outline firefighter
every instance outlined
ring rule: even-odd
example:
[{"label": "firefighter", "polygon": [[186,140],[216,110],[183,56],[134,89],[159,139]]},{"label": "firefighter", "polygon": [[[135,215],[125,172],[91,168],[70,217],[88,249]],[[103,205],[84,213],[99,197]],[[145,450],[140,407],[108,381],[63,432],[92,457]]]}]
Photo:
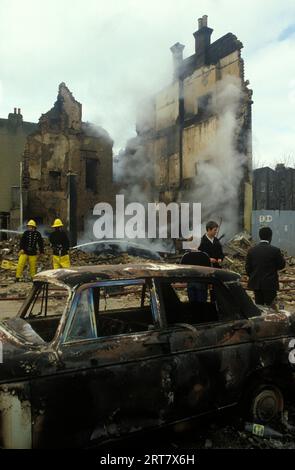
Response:
[{"label": "firefighter", "polygon": [[44,254],[44,246],[42,237],[39,231],[37,231],[37,225],[35,221],[31,219],[27,224],[28,229],[23,234],[20,241],[20,247],[18,263],[16,271],[16,282],[18,282],[22,274],[24,268],[28,260],[30,269],[30,275],[32,279],[36,273],[37,269],[37,246],[38,246],[40,254]]},{"label": "firefighter", "polygon": [[70,268],[69,245],[69,241],[68,237],[66,233],[62,228],[63,224],[61,220],[57,218],[52,225],[52,227],[55,230],[50,234],[49,239],[51,245],[53,250],[53,258],[52,256],[53,269],[66,268]]}]

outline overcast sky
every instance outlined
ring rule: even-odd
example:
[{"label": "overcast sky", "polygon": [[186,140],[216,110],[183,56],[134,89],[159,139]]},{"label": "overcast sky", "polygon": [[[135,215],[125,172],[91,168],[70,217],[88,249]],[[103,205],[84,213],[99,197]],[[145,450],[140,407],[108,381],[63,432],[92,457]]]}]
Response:
[{"label": "overcast sky", "polygon": [[228,32],[233,32],[244,45],[242,52],[245,63],[245,78],[250,80],[250,86],[253,90],[253,152],[256,165],[273,165],[280,161],[295,165],[295,0],[145,0],[25,0],[0,0],[0,117],[5,117],[16,107],[21,107],[24,120],[37,122],[41,114],[47,112],[56,100],[59,83],[64,81],[83,107],[83,120],[93,122],[104,127],[115,141],[116,150],[124,146],[127,139],[135,135],[135,109],[141,99],[156,92],[170,82],[172,75],[172,58],[169,48],[177,41],[185,45],[184,57],[194,54],[194,40],[192,33],[198,29],[198,18],[204,14],[208,14],[208,25],[213,28],[212,42]]}]

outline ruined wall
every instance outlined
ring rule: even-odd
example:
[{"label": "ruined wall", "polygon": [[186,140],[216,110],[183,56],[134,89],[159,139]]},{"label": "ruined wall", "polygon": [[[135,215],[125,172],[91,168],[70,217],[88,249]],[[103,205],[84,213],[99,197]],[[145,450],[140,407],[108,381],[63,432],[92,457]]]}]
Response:
[{"label": "ruined wall", "polygon": [[216,133],[218,124],[216,116],[211,117],[211,118],[196,124],[186,127],[183,132],[183,179],[189,179],[197,175],[197,166],[199,161],[204,159],[202,152],[208,145]]},{"label": "ruined wall", "polygon": [[46,225],[51,225],[54,218],[60,217],[66,225],[69,221],[68,206],[68,192],[69,174],[76,174],[77,198],[77,207],[76,214],[78,231],[82,231],[84,226],[84,219],[92,211],[95,204],[100,201],[112,202],[112,147],[113,143],[106,131],[101,128],[82,122],[82,106],[74,98],[64,83],[59,86],[59,93],[54,107],[40,118],[38,129],[28,137],[24,154],[24,170],[23,181],[25,205],[25,218],[33,218]]},{"label": "ruined wall", "polygon": [[218,69],[215,64],[210,66],[204,66],[199,69],[195,71],[188,77],[184,78],[184,99],[185,119],[188,119],[198,114],[198,98],[213,90],[215,84],[218,79]]},{"label": "ruined wall", "polygon": [[[216,107],[217,83],[228,75],[232,75],[239,78],[241,77],[241,63],[239,51],[236,51],[225,58],[220,59],[216,65],[207,66],[203,66],[188,77],[184,79],[184,99],[185,121],[193,120],[192,126],[187,121],[188,127],[184,128],[183,139],[184,137],[183,152],[183,164],[184,168],[183,175],[184,178],[190,178],[195,174],[196,166],[200,158],[202,159],[202,152],[215,137],[218,127],[218,117],[208,109],[209,101]],[[206,102],[202,104],[202,99]]]},{"label": "ruined wall", "polygon": [[15,201],[13,187],[20,187],[20,165],[26,141],[26,136],[36,129],[37,124],[23,121],[20,109],[15,108],[14,113],[10,113],[7,119],[0,119],[0,159],[1,163],[0,182],[0,212],[7,213],[10,220],[9,223],[10,228],[14,229],[19,226],[19,199]]},{"label": "ruined wall", "polygon": [[178,82],[176,82],[171,85],[158,94],[157,94],[155,99],[156,103],[155,109],[156,121],[156,132],[174,125],[178,117],[179,113],[179,95],[180,91]]},{"label": "ruined wall", "polygon": [[[145,147],[145,159],[154,165],[154,184],[158,192],[158,199],[167,202],[174,200],[192,200],[193,189],[198,183],[198,168],[200,164],[206,162],[214,167],[216,159],[222,159],[220,148],[215,154],[213,144],[224,124],[222,120],[227,111],[227,102],[221,89],[224,82],[229,81],[229,91],[232,81],[240,93],[239,104],[232,107],[231,113],[236,120],[232,139],[238,158],[245,155],[245,160],[238,163],[242,169],[236,169],[235,177],[240,179],[239,187],[236,191],[239,202],[236,210],[239,228],[250,228],[251,223],[252,187],[251,172],[252,168],[251,119],[252,92],[247,87],[248,83],[244,79],[244,65],[240,51],[243,46],[231,32],[211,44],[210,39],[213,30],[207,27],[207,20],[205,16],[199,20],[199,30],[195,33],[196,53],[184,60],[182,54],[184,46],[178,43],[171,48],[174,64],[174,72],[173,83],[157,94],[144,109],[150,118],[143,119],[143,109],[140,110],[137,122],[137,131],[142,143]],[[216,160],[216,168],[222,167],[222,162]]]}]

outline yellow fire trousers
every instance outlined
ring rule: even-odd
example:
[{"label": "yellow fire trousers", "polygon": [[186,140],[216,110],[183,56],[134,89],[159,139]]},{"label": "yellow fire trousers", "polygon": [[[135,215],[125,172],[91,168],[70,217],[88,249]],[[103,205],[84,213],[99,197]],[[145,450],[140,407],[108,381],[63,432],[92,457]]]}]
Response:
[{"label": "yellow fire trousers", "polygon": [[18,279],[20,278],[22,274],[27,261],[29,262],[30,272],[31,277],[32,277],[36,274],[37,256],[38,255],[31,255],[21,254],[19,257],[16,272],[16,278]]},{"label": "yellow fire trousers", "polygon": [[53,265],[53,269],[66,268],[70,268],[70,259],[69,255],[59,256],[53,255],[52,259]]}]

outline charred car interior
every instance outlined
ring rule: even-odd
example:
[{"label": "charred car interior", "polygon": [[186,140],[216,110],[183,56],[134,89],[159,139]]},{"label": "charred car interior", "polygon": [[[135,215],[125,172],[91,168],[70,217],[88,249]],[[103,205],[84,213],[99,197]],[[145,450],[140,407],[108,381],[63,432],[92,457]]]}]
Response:
[{"label": "charred car interior", "polygon": [[295,316],[287,312],[269,311],[267,315],[254,304],[241,286],[237,274],[213,268],[157,264],[138,265],[84,267],[39,273],[35,278],[31,294],[15,318],[0,323],[0,338],[4,346],[4,360],[0,367],[0,445],[5,448],[67,447],[90,447],[142,430],[156,428],[239,405],[255,401],[256,419],[266,423],[283,409],[284,401],[294,388],[293,370],[288,360],[288,344],[295,332]]}]

